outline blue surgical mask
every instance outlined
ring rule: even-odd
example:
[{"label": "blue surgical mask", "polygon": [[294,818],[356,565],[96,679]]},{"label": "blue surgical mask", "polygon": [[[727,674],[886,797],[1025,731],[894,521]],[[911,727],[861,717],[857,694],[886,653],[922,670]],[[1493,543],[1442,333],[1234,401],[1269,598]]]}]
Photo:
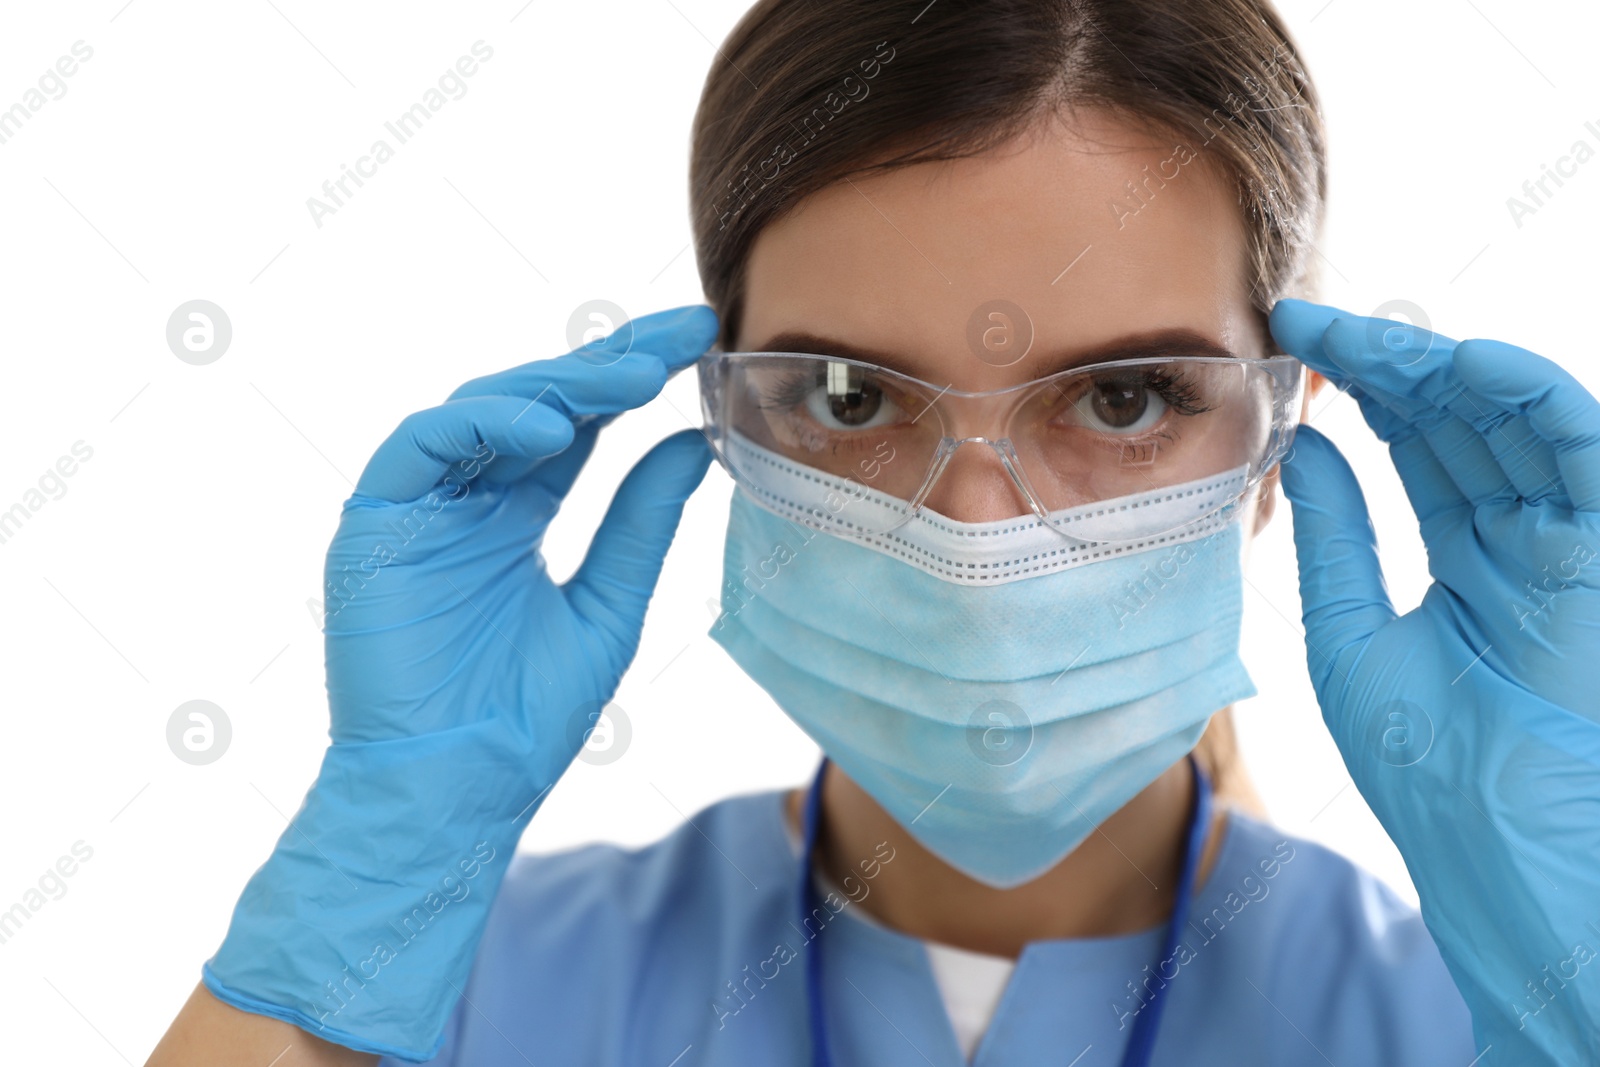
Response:
[{"label": "blue surgical mask", "polygon": [[[1032,516],[965,524],[927,511],[889,533],[857,539],[813,529],[797,501],[815,496],[780,479],[766,483],[758,501],[741,487],[734,491],[725,546],[722,609],[710,634],[838,766],[930,851],[961,872],[996,889],[1018,886],[1050,870],[1111,815],[1195,747],[1213,712],[1256,691],[1239,658],[1243,540],[1239,506],[1232,502],[1172,534],[1115,543],[1070,541]],[[1243,471],[1079,509],[1103,518],[1120,507],[1147,522],[1152,508],[1179,507],[1206,515],[1206,501],[1236,501],[1246,477]],[[1052,522],[1071,523],[1071,511],[1052,513]]]}]

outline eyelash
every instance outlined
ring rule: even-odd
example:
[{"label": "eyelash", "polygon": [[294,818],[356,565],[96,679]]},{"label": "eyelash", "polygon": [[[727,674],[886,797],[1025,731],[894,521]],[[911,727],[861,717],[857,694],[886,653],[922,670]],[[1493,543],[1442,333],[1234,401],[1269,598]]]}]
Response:
[{"label": "eyelash", "polygon": [[800,371],[787,373],[777,384],[775,388],[760,391],[756,403],[760,410],[781,412],[790,411],[803,405],[817,384],[812,376]]},{"label": "eyelash", "polygon": [[[1210,406],[1201,403],[1199,393],[1193,384],[1168,371],[1151,368],[1134,370],[1087,383],[1090,388],[1103,384],[1120,385],[1132,384],[1153,391],[1173,410],[1184,416],[1198,415],[1210,410]],[[818,384],[814,376],[802,371],[795,371],[788,374],[757,399],[757,406],[763,410],[790,412],[804,405]],[[1081,392],[1070,399],[1074,402],[1081,396]]]},{"label": "eyelash", "polygon": [[1152,368],[1141,368],[1108,375],[1099,380],[1092,380],[1088,383],[1090,388],[1105,384],[1116,386],[1131,384],[1155,392],[1172,410],[1186,416],[1198,415],[1210,410],[1210,406],[1201,403],[1199,392],[1192,383],[1183,379],[1169,371]]}]

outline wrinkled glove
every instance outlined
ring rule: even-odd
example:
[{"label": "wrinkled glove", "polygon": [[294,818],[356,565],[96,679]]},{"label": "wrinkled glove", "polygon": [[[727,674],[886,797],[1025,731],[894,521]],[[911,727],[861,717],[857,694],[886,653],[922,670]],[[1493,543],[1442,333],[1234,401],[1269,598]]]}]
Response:
[{"label": "wrinkled glove", "polygon": [[1398,616],[1388,600],[1363,495],[1348,465],[1327,438],[1302,425],[1283,469],[1283,487],[1292,505],[1309,667],[1324,718],[1356,785],[1400,851],[1417,887],[1424,918],[1473,1017],[1482,1066],[1600,1063],[1600,403],[1559,366],[1524,349],[1493,340],[1456,341],[1422,329],[1296,300],[1283,300],[1270,313],[1270,332],[1283,348],[1348,391],[1389,450],[1421,527],[1433,582],[1418,608]]},{"label": "wrinkled glove", "polygon": [[704,476],[711,454],[700,432],[690,429],[661,441],[625,478],[578,571],[562,586],[550,580],[540,549],[542,537],[606,421],[657,396],[672,372],[694,362],[714,340],[718,322],[709,307],[693,306],[633,320],[631,349],[619,357],[602,343],[470,381],[440,406],[410,415],[376,451],[348,500],[327,556],[324,630],[331,740],[315,783],[269,858],[247,883],[219,951],[203,968],[203,982],[216,997],[240,1009],[276,1017],[353,1049],[420,1062],[438,1051],[449,1012],[461,994],[493,899],[523,829],[584,742],[637,650],[644,614],[685,501]]}]

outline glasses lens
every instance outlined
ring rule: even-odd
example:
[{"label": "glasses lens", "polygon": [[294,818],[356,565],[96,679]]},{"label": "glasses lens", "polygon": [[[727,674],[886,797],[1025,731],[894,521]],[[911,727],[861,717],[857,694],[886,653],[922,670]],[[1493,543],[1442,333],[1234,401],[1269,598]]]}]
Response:
[{"label": "glasses lens", "polygon": [[1089,540],[1134,541],[1171,531],[1212,516],[1238,500],[1274,460],[1285,429],[1280,423],[1292,407],[1288,396],[1298,385],[1297,363],[1284,359],[1233,361],[1195,358],[1126,362],[1047,380],[1027,394],[1012,414],[1009,430],[1022,469],[1041,503],[1051,513],[1072,509],[1070,532]]},{"label": "glasses lens", "polygon": [[761,353],[727,355],[701,365],[702,400],[713,440],[735,477],[748,488],[770,487],[780,480],[789,496],[798,491],[793,478],[773,479],[772,464],[788,461],[808,476],[802,499],[782,501],[789,508],[807,512],[830,527],[843,525],[869,532],[886,531],[904,521],[944,433],[935,401],[938,394],[913,380],[857,362],[814,356]]},{"label": "glasses lens", "polygon": [[910,502],[920,499],[922,509],[960,520],[964,486],[955,483],[971,472],[946,463],[962,443],[996,446],[1005,463],[986,465],[990,471],[1011,470],[1020,514],[1033,506],[1063,535],[1083,540],[1125,542],[1146,539],[1215,517],[1242,498],[1284,450],[1298,414],[1301,368],[1291,357],[1237,360],[1198,357],[1121,361],[979,396],[941,389],[869,365],[821,356],[734,352],[700,364],[703,409],[713,444],[740,485],[800,521],[846,534],[887,532],[910,518]]}]

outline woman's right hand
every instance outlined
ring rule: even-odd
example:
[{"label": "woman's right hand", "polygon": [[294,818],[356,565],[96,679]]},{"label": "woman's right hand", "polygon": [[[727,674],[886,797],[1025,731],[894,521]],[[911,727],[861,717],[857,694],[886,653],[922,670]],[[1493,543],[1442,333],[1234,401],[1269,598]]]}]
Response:
[{"label": "woman's right hand", "polygon": [[672,373],[694,362],[714,340],[718,322],[709,308],[697,305],[635,319],[631,347],[620,357],[599,345],[468,381],[441,405],[408,415],[373,455],[344,507],[325,570],[326,661],[333,743],[370,742],[449,730],[501,716],[537,750],[542,773],[533,780],[550,786],[578,749],[636,652],[646,608],[685,502],[706,471],[711,456],[702,433],[688,429],[659,442],[625,478],[579,570],[561,586],[550,579],[540,547],[546,530],[593,448],[600,428],[617,415],[654,399]]},{"label": "woman's right hand", "polygon": [[636,652],[646,608],[686,500],[708,469],[710,450],[698,430],[686,430],[661,441],[627,474],[577,573],[558,586],[546,572],[540,541],[606,421],[657,396],[671,373],[693,363],[714,341],[718,323],[711,309],[698,305],[634,319],[632,343],[620,358],[601,344],[468,382],[441,405],[407,417],[375,453],[346,504],[326,561],[325,627],[331,741],[315,784],[270,857],[246,885],[222,946],[201,975],[212,995],[234,1007],[284,1020],[347,1048],[414,1059],[432,1056],[467,977],[493,897],[525,824],[578,751]]}]

